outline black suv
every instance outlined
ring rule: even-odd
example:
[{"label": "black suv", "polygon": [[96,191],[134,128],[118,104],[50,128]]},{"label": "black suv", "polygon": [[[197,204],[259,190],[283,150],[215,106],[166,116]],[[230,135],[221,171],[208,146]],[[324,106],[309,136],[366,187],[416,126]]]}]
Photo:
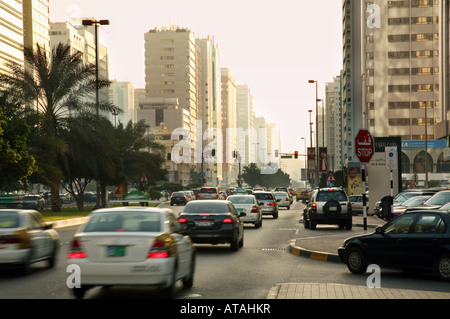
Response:
[{"label": "black suv", "polygon": [[345,227],[349,231],[352,227],[352,208],[347,195],[343,189],[339,188],[321,188],[319,189],[315,189],[311,194],[304,210],[303,217],[303,223],[305,228],[309,228],[312,230],[316,229],[317,224],[338,224],[341,228]]}]

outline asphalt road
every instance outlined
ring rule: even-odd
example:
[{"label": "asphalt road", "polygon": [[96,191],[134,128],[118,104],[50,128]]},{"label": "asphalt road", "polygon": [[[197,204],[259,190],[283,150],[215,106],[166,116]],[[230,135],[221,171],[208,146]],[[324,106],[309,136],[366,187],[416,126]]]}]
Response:
[{"label": "asphalt road", "polygon": [[[288,251],[289,242],[294,238],[312,236],[299,221],[303,205],[295,202],[290,210],[280,209],[279,219],[264,217],[262,228],[256,229],[251,224],[245,227],[244,247],[236,252],[231,252],[226,245],[198,245],[197,264],[193,289],[183,290],[180,285],[177,298],[190,300],[217,299],[237,300],[242,299],[265,299],[273,286],[282,283],[336,283],[365,286],[367,276],[352,275],[343,264],[332,263],[296,256]],[[56,268],[47,270],[45,263],[35,264],[32,274],[24,276],[12,274],[6,271],[0,272],[0,299],[73,299],[72,295],[66,285],[68,274],[65,256],[68,249],[68,245],[75,231],[75,227],[58,230],[61,237],[61,244]],[[406,273],[398,271],[384,271],[382,275],[382,285],[389,288],[430,290],[450,292],[450,286],[431,276]],[[157,291],[152,288],[114,287],[108,289],[94,288],[85,295],[89,299],[153,299],[158,297]],[[315,236],[322,233],[327,236],[332,236],[334,232],[348,232],[349,237],[359,229],[348,231],[331,227],[315,230]],[[171,207],[176,212],[181,211],[182,207]]]}]

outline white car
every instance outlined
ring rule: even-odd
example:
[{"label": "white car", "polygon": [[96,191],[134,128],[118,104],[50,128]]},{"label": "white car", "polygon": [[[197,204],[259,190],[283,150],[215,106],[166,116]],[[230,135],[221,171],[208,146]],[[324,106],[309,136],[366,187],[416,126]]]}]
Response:
[{"label": "white car", "polygon": [[100,209],[91,213],[87,222],[78,229],[71,243],[67,259],[68,264],[74,264],[80,266],[80,285],[71,288],[75,297],[81,299],[89,288],[96,286],[159,286],[166,298],[173,298],[176,293],[176,282],[181,279],[185,288],[192,288],[195,265],[195,249],[189,237],[183,234],[184,227],[179,224],[172,210],[147,207],[130,206]]},{"label": "white car", "polygon": [[289,194],[285,192],[273,192],[274,196],[276,199],[278,207],[285,207],[289,210],[292,203]]},{"label": "white car", "polygon": [[256,229],[262,226],[262,211],[254,195],[231,195],[226,199],[230,201],[239,213],[245,213],[245,216],[241,216],[241,220],[245,223],[253,223]]},{"label": "white car", "polygon": [[46,260],[50,268],[53,268],[55,264],[57,251],[59,244],[59,234],[53,229],[51,224],[46,224],[41,214],[34,210],[12,209],[0,209],[0,267],[10,267],[19,268],[25,274],[29,273],[31,269],[31,264]]}]

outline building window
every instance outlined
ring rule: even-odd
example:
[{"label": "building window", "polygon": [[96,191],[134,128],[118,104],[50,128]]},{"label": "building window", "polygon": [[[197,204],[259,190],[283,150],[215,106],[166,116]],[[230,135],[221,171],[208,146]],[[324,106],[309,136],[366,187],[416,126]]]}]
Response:
[{"label": "building window", "polygon": [[396,126],[409,126],[410,124],[410,119],[402,118],[393,118],[389,119],[389,125]]},{"label": "building window", "polygon": [[388,74],[391,76],[401,76],[410,75],[410,69],[408,68],[392,68],[388,69]]},{"label": "building window", "polygon": [[398,35],[388,35],[388,42],[409,42],[410,40],[410,35],[408,34],[400,34]]},{"label": "building window", "polygon": [[410,23],[410,19],[409,17],[406,17],[402,18],[389,18],[388,21],[388,25],[409,25]]},{"label": "building window", "polygon": [[389,102],[388,104],[388,108],[391,109],[409,109],[410,107],[410,102]]},{"label": "building window", "polygon": [[401,92],[410,92],[410,85],[390,85],[388,86],[388,90],[390,93]]},{"label": "building window", "polygon": [[401,59],[410,58],[410,52],[408,51],[390,51],[392,52],[388,52],[388,58],[391,59]]}]

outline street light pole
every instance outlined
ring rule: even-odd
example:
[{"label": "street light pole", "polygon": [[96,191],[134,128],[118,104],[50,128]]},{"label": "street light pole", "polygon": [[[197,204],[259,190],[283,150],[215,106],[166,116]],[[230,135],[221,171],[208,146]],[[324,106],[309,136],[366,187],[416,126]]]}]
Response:
[{"label": "street light pole", "polygon": [[[99,54],[98,53],[98,25],[109,25],[109,20],[93,20],[87,19],[82,21],[82,26],[94,26],[95,46],[95,67],[96,89],[96,113],[97,119],[99,116],[99,76],[98,63],[99,65],[98,58]],[[100,201],[100,185],[97,177],[96,184],[96,202],[95,209],[101,208]]]}]

